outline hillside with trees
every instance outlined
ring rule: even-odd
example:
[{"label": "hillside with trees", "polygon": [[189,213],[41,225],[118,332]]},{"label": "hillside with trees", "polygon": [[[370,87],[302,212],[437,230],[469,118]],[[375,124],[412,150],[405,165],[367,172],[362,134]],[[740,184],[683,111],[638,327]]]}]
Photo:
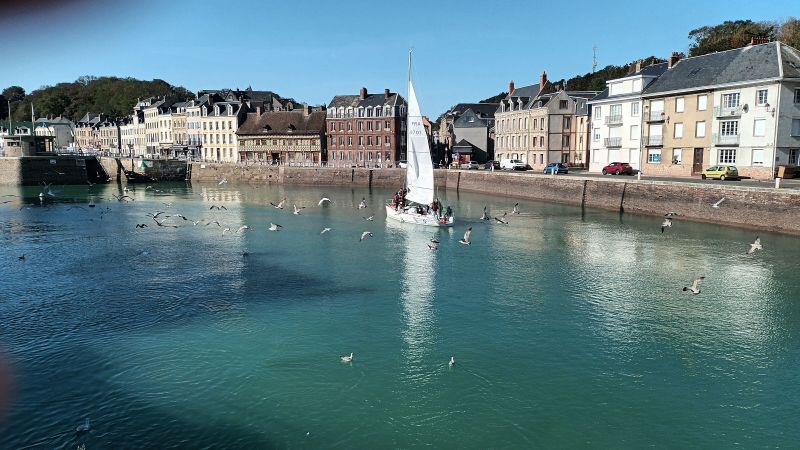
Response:
[{"label": "hillside with trees", "polygon": [[73,82],[60,83],[54,86],[46,86],[26,94],[24,89],[18,86],[12,86],[4,89],[0,98],[0,118],[7,119],[7,99],[12,101],[11,113],[14,120],[30,120],[31,103],[33,103],[37,117],[62,116],[74,121],[79,119],[88,112],[108,114],[113,117],[120,117],[130,115],[137,99],[158,96],[182,100],[195,98],[194,94],[183,87],[177,87],[158,79],[150,81],[129,78],[84,76]]}]

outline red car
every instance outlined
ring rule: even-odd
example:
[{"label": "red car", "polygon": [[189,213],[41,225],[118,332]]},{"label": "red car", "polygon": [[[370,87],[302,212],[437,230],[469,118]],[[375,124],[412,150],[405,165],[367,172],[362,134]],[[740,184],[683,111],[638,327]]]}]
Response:
[{"label": "red car", "polygon": [[604,175],[611,173],[618,175],[622,174],[631,175],[633,174],[633,169],[628,163],[616,162],[612,162],[601,170]]}]

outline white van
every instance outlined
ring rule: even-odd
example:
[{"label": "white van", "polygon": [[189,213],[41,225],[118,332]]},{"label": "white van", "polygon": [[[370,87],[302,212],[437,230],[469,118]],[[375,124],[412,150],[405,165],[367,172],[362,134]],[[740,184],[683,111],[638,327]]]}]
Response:
[{"label": "white van", "polygon": [[500,170],[526,170],[526,165],[521,160],[515,159],[502,159],[500,163]]}]

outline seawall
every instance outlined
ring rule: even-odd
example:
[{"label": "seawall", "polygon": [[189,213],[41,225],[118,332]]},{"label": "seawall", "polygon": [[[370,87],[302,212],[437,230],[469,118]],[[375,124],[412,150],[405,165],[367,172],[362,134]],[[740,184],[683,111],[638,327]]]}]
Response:
[{"label": "seawall", "polygon": [[44,155],[42,156],[7,157],[0,158],[0,184],[21,185],[25,186],[45,184],[64,185],[71,185],[104,182],[109,178],[103,167],[94,156],[70,156]]}]

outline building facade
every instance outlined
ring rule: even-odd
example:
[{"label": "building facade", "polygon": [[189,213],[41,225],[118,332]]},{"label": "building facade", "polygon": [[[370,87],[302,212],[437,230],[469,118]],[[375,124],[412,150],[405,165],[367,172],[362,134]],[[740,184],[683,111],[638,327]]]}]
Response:
[{"label": "building facade", "polygon": [[399,94],[391,92],[387,89],[381,94],[369,94],[366,88],[361,88],[359,95],[338,95],[328,104],[326,125],[328,164],[336,166],[393,167],[398,160],[404,160],[406,156],[406,137],[407,103]]},{"label": "building facade", "polygon": [[302,109],[291,111],[271,111],[262,113],[259,107],[255,113],[248,113],[244,122],[237,131],[237,141],[239,145],[239,153],[238,160],[248,163],[252,162],[270,164],[301,165],[317,165],[326,161],[326,113],[324,108],[312,108],[305,105]]}]

